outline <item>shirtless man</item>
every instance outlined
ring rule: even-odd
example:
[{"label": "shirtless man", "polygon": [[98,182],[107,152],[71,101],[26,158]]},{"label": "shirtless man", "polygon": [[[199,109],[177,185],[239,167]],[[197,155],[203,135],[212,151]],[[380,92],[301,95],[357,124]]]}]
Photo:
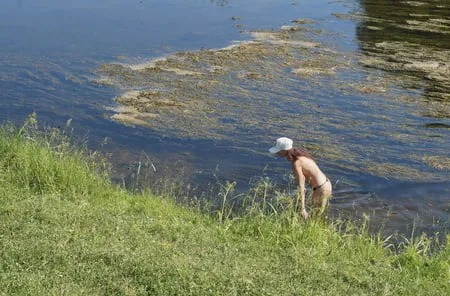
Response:
[{"label": "shirtless man", "polygon": [[308,153],[299,149],[293,148],[293,140],[283,137],[276,140],[276,145],[268,150],[272,153],[282,157],[286,157],[291,162],[293,173],[297,181],[298,187],[298,194],[300,194],[301,204],[301,214],[306,220],[309,216],[306,210],[305,203],[305,181],[311,187],[313,191],[311,203],[312,208],[320,208],[320,214],[325,210],[332,193],[332,186],[330,181],[320,169],[316,163]]}]

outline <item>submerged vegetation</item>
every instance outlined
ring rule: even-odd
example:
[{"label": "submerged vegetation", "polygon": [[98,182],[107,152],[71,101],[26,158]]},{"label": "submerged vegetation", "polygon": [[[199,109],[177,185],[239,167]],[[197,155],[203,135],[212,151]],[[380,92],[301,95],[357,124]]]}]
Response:
[{"label": "submerged vegetation", "polygon": [[[117,105],[110,108],[112,120],[127,124],[144,126],[162,134],[193,139],[212,139],[225,142],[247,149],[257,142],[262,143],[278,136],[280,131],[307,146],[315,145],[320,158],[340,171],[362,173],[408,181],[448,182],[447,130],[435,128],[450,115],[448,99],[450,75],[449,52],[445,44],[440,48],[423,45],[413,37],[400,40],[384,40],[384,28],[417,31],[420,22],[429,23],[442,35],[448,35],[449,22],[430,13],[440,10],[438,1],[418,6],[431,11],[427,18],[421,13],[407,15],[408,22],[395,19],[396,15],[378,13],[371,10],[376,4],[366,0],[362,5],[366,12],[356,10],[349,15],[335,14],[329,17],[361,22],[362,26],[358,27],[359,51],[344,50],[336,40],[344,37],[323,29],[319,20],[295,19],[279,29],[243,31],[248,37],[247,41],[236,42],[224,48],[172,53],[140,64],[111,63],[101,66],[97,71],[99,83],[105,83],[124,89],[124,93],[115,99]],[[408,144],[408,153],[404,153],[404,146]],[[436,166],[436,158],[444,165]]]},{"label": "submerged vegetation", "polygon": [[391,239],[367,233],[367,221],[360,224],[341,221],[331,223],[320,219],[305,221],[297,214],[296,205],[290,197],[272,190],[268,181],[263,180],[247,193],[240,196],[239,209],[231,210],[239,203],[229,200],[235,184],[224,183],[219,197],[222,205],[214,209],[198,205],[175,204],[172,196],[153,194],[150,189],[132,194],[110,183],[107,172],[108,166],[97,153],[73,147],[61,131],[56,129],[41,133],[36,130],[34,116],[19,130],[5,125],[0,128],[0,257],[0,294],[10,295],[225,295],[445,295],[449,285],[450,251],[448,240],[439,242],[424,235],[408,237],[394,249]]}]

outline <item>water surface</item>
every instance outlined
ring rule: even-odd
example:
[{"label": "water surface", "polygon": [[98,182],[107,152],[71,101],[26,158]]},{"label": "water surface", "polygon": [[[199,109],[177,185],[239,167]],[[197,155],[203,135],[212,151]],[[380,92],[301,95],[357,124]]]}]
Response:
[{"label": "water surface", "polygon": [[[116,179],[131,183],[139,162],[154,165],[147,167],[151,178],[179,178],[195,184],[209,184],[217,179],[238,181],[238,188],[245,189],[251,179],[260,176],[268,176],[282,186],[287,183],[285,176],[289,171],[289,164],[268,155],[267,150],[278,136],[291,136],[298,145],[312,152],[336,187],[333,212],[354,214],[370,213],[375,221],[385,221],[389,228],[407,230],[416,222],[425,230],[440,231],[448,228],[450,185],[450,146],[449,51],[449,4],[436,1],[359,1],[320,2],[314,1],[154,1],[22,1],[0,2],[0,120],[19,124],[32,112],[37,112],[41,124],[64,127],[70,117],[74,135],[87,138],[90,146],[107,152],[116,168]],[[314,48],[282,47],[261,42],[271,50],[271,55],[232,67],[232,60],[222,62],[231,69],[215,77],[217,87],[209,86],[201,98],[217,111],[206,120],[192,115],[193,128],[183,128],[184,121],[175,114],[144,126],[129,126],[111,119],[118,104],[114,99],[131,90],[140,90],[155,86],[155,77],[136,72],[128,73],[139,80],[127,81],[125,75],[99,70],[112,65],[128,66],[148,63],[151,59],[224,48],[237,41],[252,40],[252,32],[288,32],[290,40],[321,44]],[[292,20],[310,20],[309,24],[299,24],[302,30],[290,32],[288,26],[297,26]],[[159,78],[171,82],[181,79],[173,73]],[[206,79],[184,77],[187,86],[192,78],[197,82]],[[115,83],[99,83],[105,76]]]}]

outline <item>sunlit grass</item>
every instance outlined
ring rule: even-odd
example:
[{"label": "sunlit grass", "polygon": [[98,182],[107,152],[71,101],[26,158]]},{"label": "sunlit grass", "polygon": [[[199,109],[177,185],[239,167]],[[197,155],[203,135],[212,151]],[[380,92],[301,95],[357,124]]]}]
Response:
[{"label": "sunlit grass", "polygon": [[74,148],[61,133],[55,130],[42,134],[35,129],[32,117],[21,130],[4,126],[0,132],[0,295],[266,295],[446,295],[449,287],[449,243],[443,243],[432,251],[433,239],[425,236],[409,237],[394,252],[389,239],[368,233],[366,223],[357,224],[343,221],[330,223],[324,219],[303,220],[297,213],[295,201],[273,187],[269,180],[261,179],[246,193],[234,194],[234,183],[223,182],[218,199],[222,202],[216,207],[192,207],[176,203],[171,196],[155,195],[145,190],[132,194],[110,183],[101,158],[85,149]]},{"label": "sunlit grass", "polygon": [[28,118],[23,127],[18,130],[11,126],[3,126],[0,132],[0,163],[2,169],[0,173],[0,182],[15,184],[24,189],[28,189],[35,193],[55,193],[78,194],[84,195],[92,193],[101,184],[109,183],[108,179],[101,176],[106,170],[106,162],[95,152],[89,152],[85,149],[79,148],[73,148],[62,130],[56,129],[49,129],[44,132],[37,131],[35,114]]}]

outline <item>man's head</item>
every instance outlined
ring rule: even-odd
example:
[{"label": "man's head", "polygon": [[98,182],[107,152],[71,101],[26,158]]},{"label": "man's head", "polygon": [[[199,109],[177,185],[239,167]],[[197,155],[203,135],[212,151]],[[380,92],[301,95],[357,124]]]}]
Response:
[{"label": "man's head", "polygon": [[276,140],[276,145],[273,147],[269,149],[269,151],[270,153],[279,155],[281,157],[286,157],[288,153],[288,149],[289,150],[293,148],[293,141],[290,139],[286,137],[281,137]]}]

